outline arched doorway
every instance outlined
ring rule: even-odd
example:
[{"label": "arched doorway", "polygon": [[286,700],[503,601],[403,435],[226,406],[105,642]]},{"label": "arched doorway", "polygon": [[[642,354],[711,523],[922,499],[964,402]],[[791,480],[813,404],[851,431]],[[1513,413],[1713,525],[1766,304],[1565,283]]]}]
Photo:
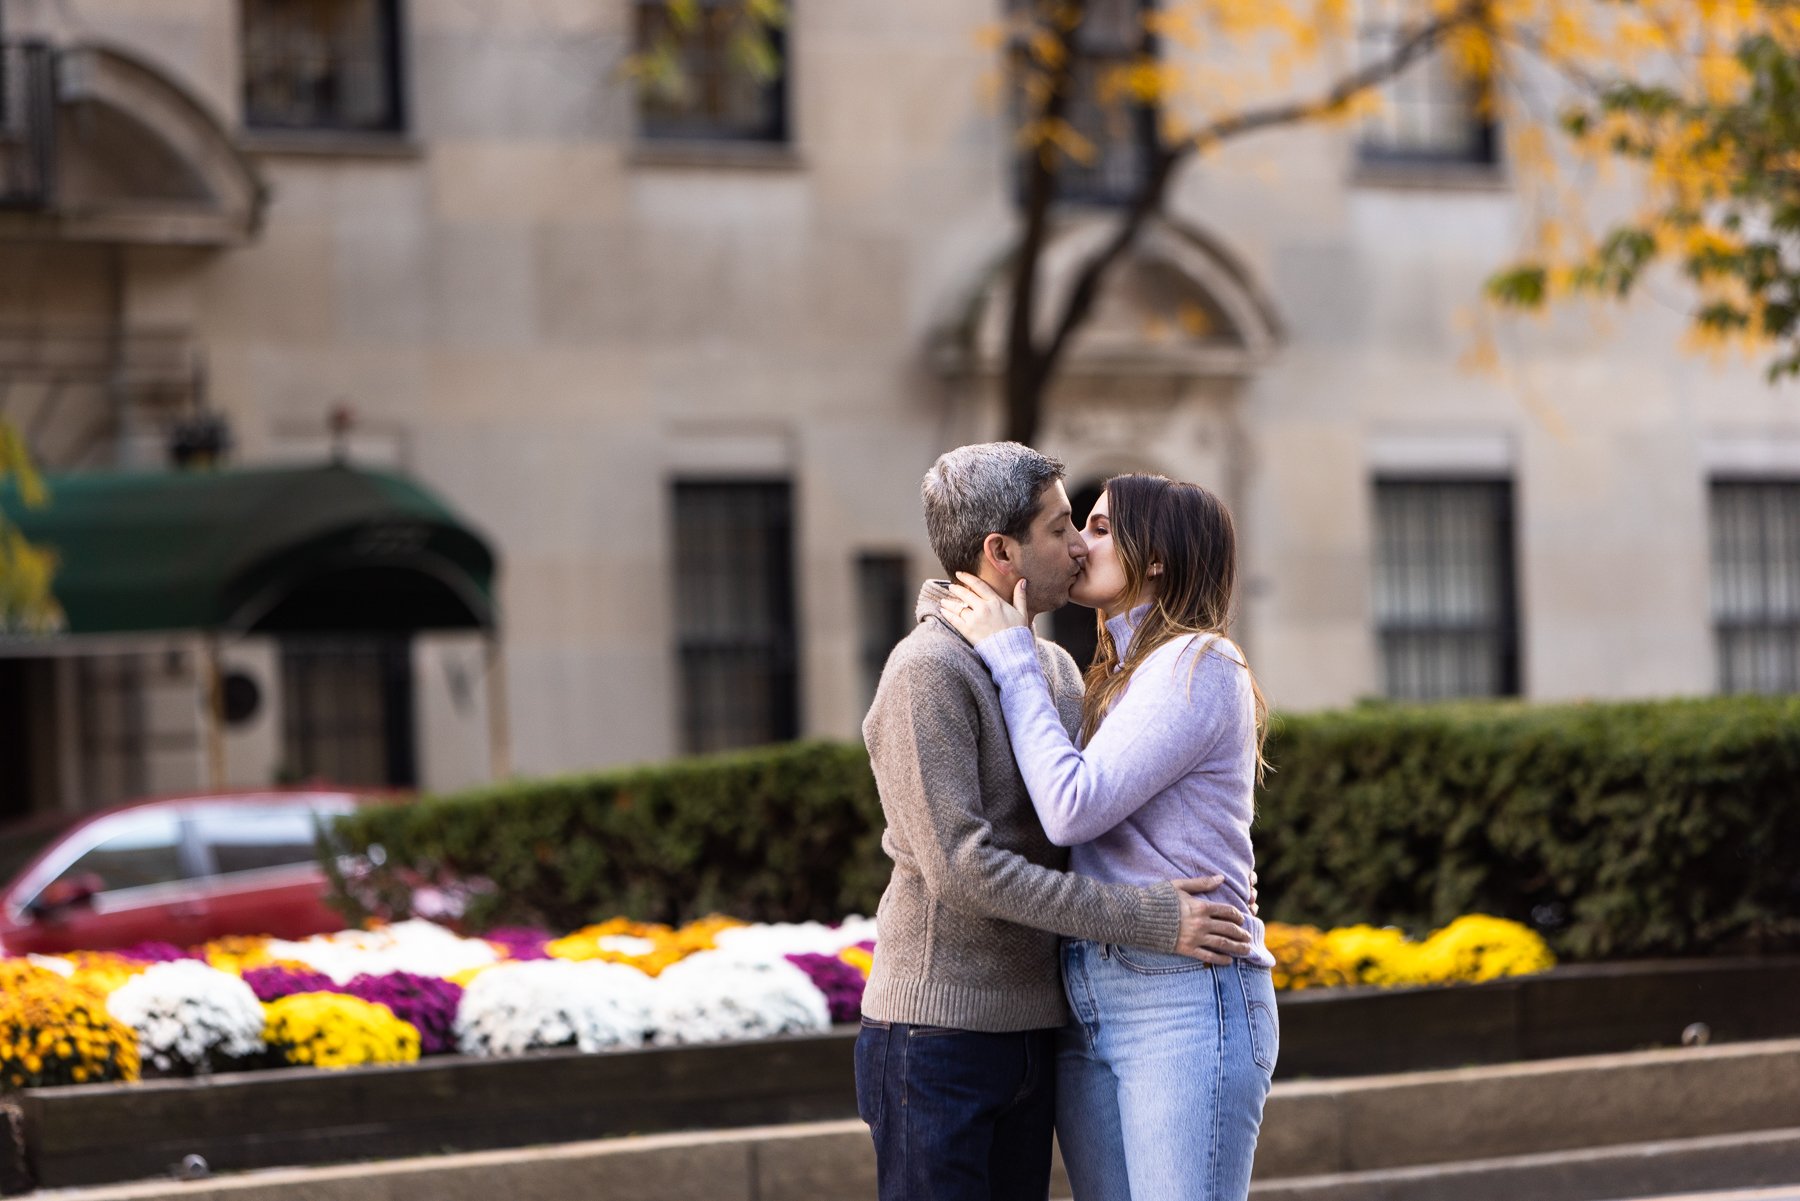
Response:
[{"label": "arched doorway", "polygon": [[[334,465],[189,472],[77,473],[49,476],[51,504],[26,510],[12,488],[0,489],[0,507],[32,542],[54,549],[62,560],[55,588],[67,628],[53,639],[0,639],[0,799],[0,810],[89,809],[140,795],[314,779],[355,786],[404,787],[422,784],[419,754],[429,700],[440,735],[466,734],[486,720],[491,775],[505,775],[506,746],[492,552],[485,540],[429,492],[402,475]],[[473,685],[416,665],[467,663],[478,653],[488,693],[480,702],[455,696]],[[444,640],[461,638],[453,654],[443,657]]]},{"label": "arched doorway", "polygon": [[[1256,375],[1275,353],[1282,333],[1277,314],[1247,264],[1221,239],[1185,220],[1152,220],[1114,267],[1085,325],[1070,344],[1057,378],[1045,397],[1034,446],[1068,465],[1067,483],[1076,520],[1084,521],[1102,481],[1121,470],[1152,471],[1203,484],[1222,496],[1244,530],[1255,456],[1244,414]],[[1011,259],[999,254],[975,282],[975,290],[936,335],[932,358],[958,402],[946,441],[974,442],[997,436],[1011,317]],[[1059,227],[1045,253],[1038,297],[1045,323],[1116,229],[1110,218],[1072,218]],[[1086,667],[1097,641],[1091,613],[1071,606],[1052,616],[1051,635]]]}]

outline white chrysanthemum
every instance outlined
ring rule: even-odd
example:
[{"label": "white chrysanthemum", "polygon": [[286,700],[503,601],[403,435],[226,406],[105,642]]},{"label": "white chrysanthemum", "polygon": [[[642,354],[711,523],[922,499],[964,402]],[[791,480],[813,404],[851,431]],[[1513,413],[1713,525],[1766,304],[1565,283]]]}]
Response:
[{"label": "white chrysanthemum", "polygon": [[113,991],[106,1002],[111,1015],[137,1032],[142,1060],[166,1071],[182,1067],[191,1069],[211,1064],[216,1058],[247,1056],[263,1051],[264,1010],[251,988],[239,977],[192,959],[151,965]]},{"label": "white chrysanthemum", "polygon": [[656,980],[651,1013],[652,1041],[659,1046],[714,1042],[829,1030],[830,1018],[826,999],[803,970],[783,960],[753,962],[724,951],[701,952],[665,969]]},{"label": "white chrysanthemum", "polygon": [[55,972],[66,978],[72,976],[75,970],[75,965],[71,960],[58,956],[47,956],[35,954],[28,954],[25,959],[34,966]]},{"label": "white chrysanthemum", "polygon": [[720,931],[715,937],[716,946],[721,954],[734,961],[756,963],[784,962],[786,955],[808,953],[835,956],[845,948],[876,937],[874,920],[853,916],[836,926],[827,926],[819,922],[762,924],[730,928]]},{"label": "white chrysanthemum", "polygon": [[342,985],[360,974],[382,974],[403,971],[425,976],[448,977],[462,971],[498,962],[502,954],[485,940],[464,938],[435,923],[414,919],[368,931],[349,930],[293,942],[273,941],[265,949],[271,960],[303,963]]},{"label": "white chrysanthemum", "polygon": [[516,1054],[535,1049],[574,1047],[583,1051],[642,1046],[648,1030],[651,980],[634,967],[595,961],[540,960],[504,963],[480,973],[464,991],[455,1024],[458,1047],[463,1054],[490,1056]]}]

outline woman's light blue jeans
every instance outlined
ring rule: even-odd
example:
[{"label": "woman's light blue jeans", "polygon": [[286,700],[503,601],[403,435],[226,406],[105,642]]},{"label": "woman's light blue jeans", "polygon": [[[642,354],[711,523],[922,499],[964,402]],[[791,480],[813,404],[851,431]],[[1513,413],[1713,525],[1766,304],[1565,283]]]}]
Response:
[{"label": "woman's light blue jeans", "polygon": [[1248,1195],[1257,1134],[1278,1051],[1276,1004],[1270,971],[1238,961],[1216,968],[1185,957],[1072,939],[1063,945],[1064,978],[1073,1016],[1058,1038],[1057,1132],[1076,1201],[1243,1201]]}]

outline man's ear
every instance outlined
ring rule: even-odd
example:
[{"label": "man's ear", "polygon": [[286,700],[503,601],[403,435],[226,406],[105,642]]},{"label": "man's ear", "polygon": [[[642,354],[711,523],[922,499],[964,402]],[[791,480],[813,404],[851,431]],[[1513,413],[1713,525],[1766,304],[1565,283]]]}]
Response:
[{"label": "man's ear", "polygon": [[1011,539],[997,532],[986,535],[982,547],[982,556],[984,563],[1000,573],[1016,573],[1016,550]]}]

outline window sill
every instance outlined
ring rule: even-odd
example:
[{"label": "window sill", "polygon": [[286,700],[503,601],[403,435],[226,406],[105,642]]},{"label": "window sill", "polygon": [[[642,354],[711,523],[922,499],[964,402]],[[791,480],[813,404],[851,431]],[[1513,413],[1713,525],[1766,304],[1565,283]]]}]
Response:
[{"label": "window sill", "polygon": [[1401,190],[1427,190],[1481,192],[1498,192],[1510,190],[1511,181],[1503,165],[1450,160],[1438,161],[1359,160],[1352,168],[1349,181],[1352,186]]},{"label": "window sill", "polygon": [[692,140],[638,140],[631,148],[627,160],[632,167],[657,168],[741,169],[775,171],[797,171],[805,166],[804,160],[791,144]]},{"label": "window sill", "polygon": [[418,159],[424,156],[424,147],[405,133],[366,133],[326,130],[258,130],[241,132],[237,140],[238,149],[250,154],[328,157],[355,157],[397,159]]}]

